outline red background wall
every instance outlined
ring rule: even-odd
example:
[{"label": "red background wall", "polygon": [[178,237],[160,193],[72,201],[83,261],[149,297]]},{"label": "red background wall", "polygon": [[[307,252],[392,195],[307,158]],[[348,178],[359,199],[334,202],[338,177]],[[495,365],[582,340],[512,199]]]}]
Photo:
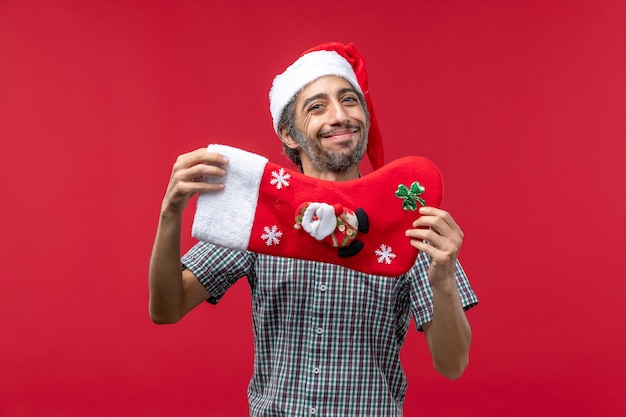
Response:
[{"label": "red background wall", "polygon": [[[0,416],[239,416],[247,413],[246,388],[252,365],[250,295],[244,280],[237,284],[217,308],[203,305],[175,326],[155,326],[147,315],[147,267],[161,199],[176,155],[213,142],[225,142],[282,161],[279,144],[272,131],[267,100],[271,79],[305,49],[325,40],[354,41],[368,61],[372,93],[387,146],[387,161],[407,154],[426,155],[440,166],[446,182],[445,208],[452,212],[467,234],[460,257],[482,302],[468,314],[475,333],[470,365],[462,379],[451,383],[433,372],[422,335],[412,331],[403,352],[409,387],[406,416],[479,416],[624,415],[625,284],[624,243],[626,124],[626,2],[620,1],[389,1],[252,2],[51,1],[0,1],[1,265]],[[184,220],[189,231],[193,203]],[[185,233],[183,245],[187,249],[194,241]]]}]

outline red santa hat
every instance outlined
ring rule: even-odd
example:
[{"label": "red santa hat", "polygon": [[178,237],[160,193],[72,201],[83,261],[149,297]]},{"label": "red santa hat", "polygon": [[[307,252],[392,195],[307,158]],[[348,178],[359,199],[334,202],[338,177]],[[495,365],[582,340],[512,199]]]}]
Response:
[{"label": "red santa hat", "polygon": [[221,191],[203,193],[199,196],[191,234],[196,238],[221,246],[243,251],[247,250],[275,256],[306,259],[319,262],[332,263],[370,274],[393,277],[403,275],[413,266],[418,253],[404,233],[420,215],[417,209],[423,205],[437,207],[440,203],[443,191],[440,173],[433,163],[423,157],[409,156],[391,162],[380,169],[354,180],[340,182],[320,180],[269,162],[267,158],[233,147],[213,144],[208,147],[209,151],[222,154],[229,159],[226,177],[205,178],[204,181],[222,181],[226,187]]},{"label": "red santa hat", "polygon": [[380,132],[369,90],[368,76],[363,58],[352,43],[346,45],[336,42],[327,42],[314,47],[304,52],[301,57],[286,69],[283,73],[276,76],[269,93],[270,105],[270,112],[272,116],[275,132],[279,134],[279,122],[284,109],[303,88],[320,77],[332,75],[344,78],[356,89],[363,94],[370,117],[370,126],[368,136],[367,154],[374,171],[384,165],[384,150]]}]

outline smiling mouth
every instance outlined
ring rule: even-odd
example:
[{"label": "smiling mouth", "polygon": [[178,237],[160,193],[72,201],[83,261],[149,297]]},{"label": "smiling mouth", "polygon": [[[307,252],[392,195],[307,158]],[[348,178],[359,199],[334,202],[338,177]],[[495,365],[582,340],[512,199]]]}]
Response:
[{"label": "smiling mouth", "polygon": [[324,132],[320,134],[320,138],[327,139],[338,139],[342,138],[346,136],[350,136],[358,133],[359,131],[360,130],[356,127],[349,127],[351,128],[333,130],[329,132]]}]

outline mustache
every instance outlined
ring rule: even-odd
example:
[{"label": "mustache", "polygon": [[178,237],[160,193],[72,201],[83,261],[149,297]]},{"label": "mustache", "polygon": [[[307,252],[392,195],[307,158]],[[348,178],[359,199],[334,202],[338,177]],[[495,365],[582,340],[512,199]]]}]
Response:
[{"label": "mustache", "polygon": [[344,123],[344,124],[325,131],[320,132],[319,137],[322,137],[332,135],[336,133],[336,132],[349,130],[358,132],[361,131],[361,126],[358,124],[353,123],[349,122]]}]

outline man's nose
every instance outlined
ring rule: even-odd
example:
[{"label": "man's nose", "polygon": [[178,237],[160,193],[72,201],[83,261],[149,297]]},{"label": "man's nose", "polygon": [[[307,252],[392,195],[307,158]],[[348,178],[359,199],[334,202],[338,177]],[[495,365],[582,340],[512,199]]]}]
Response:
[{"label": "man's nose", "polygon": [[349,116],[344,107],[338,102],[334,102],[331,107],[329,114],[330,119],[328,124],[334,125],[341,124],[345,124],[349,120]]}]

